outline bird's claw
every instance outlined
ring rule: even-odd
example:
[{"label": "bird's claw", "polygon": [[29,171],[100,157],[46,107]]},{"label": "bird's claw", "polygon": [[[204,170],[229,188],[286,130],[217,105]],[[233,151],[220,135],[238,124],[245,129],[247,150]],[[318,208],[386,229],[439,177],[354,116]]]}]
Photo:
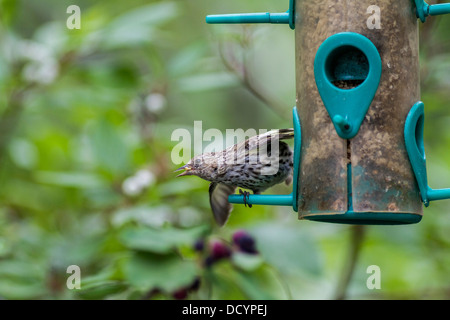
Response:
[{"label": "bird's claw", "polygon": [[243,195],[243,202],[246,208],[247,204],[249,208],[252,208],[252,204],[248,203],[250,194],[250,192],[244,191],[243,192],[240,188],[239,190],[239,194]]}]

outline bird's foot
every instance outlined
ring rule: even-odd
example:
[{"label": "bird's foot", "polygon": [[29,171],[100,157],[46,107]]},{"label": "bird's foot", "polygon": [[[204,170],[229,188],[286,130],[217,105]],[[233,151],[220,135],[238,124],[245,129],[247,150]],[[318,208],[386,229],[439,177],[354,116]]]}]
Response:
[{"label": "bird's foot", "polygon": [[239,190],[239,194],[243,195],[243,202],[246,207],[248,205],[249,208],[252,208],[252,204],[248,203],[248,199],[249,199],[250,192],[244,191],[243,192],[240,188]]}]

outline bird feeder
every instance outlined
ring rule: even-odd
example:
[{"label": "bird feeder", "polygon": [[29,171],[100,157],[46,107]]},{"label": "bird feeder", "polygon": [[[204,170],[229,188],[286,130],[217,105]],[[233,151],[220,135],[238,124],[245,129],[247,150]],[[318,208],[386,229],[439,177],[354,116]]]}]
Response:
[{"label": "bird feeder", "polygon": [[[428,185],[423,141],[424,105],[420,100],[418,18],[424,23],[428,16],[450,13],[450,4],[429,5],[422,0],[355,0],[333,1],[290,0],[288,12],[282,13],[256,13],[206,16],[206,23],[263,23],[288,24],[295,32],[296,58],[296,105],[293,112],[293,122],[295,131],[293,192],[288,195],[250,195],[245,201],[251,204],[292,206],[301,219],[348,224],[409,224],[418,222],[423,218],[422,202],[426,207],[431,200],[450,199],[450,189],[433,190]],[[245,203],[242,195],[233,195],[228,198],[230,203]]]}]

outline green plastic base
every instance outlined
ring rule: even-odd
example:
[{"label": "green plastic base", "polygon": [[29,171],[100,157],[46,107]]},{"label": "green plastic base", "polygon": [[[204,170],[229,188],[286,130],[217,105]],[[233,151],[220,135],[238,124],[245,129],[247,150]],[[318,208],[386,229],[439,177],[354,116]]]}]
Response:
[{"label": "green plastic base", "polygon": [[349,211],[344,214],[333,214],[327,215],[313,214],[301,217],[304,219],[315,221],[334,223],[348,224],[363,225],[393,225],[412,224],[420,222],[423,216],[419,214],[402,213],[382,212],[357,212]]}]

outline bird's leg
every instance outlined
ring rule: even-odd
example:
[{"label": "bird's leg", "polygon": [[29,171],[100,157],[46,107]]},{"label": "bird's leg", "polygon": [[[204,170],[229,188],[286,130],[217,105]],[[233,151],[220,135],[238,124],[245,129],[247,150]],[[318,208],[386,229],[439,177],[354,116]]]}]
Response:
[{"label": "bird's leg", "polygon": [[239,189],[239,194],[243,195],[243,202],[245,207],[247,206],[246,195],[247,194],[243,191],[241,190],[243,189]]},{"label": "bird's leg", "polygon": [[247,206],[250,208],[252,208],[252,204],[248,203],[248,200],[247,200],[250,194],[250,192],[244,191],[241,190],[243,189],[239,189],[239,194],[243,195],[243,201],[245,206],[249,205]]},{"label": "bird's leg", "polygon": [[[261,192],[257,190],[258,191],[253,190],[253,194],[256,195],[262,194],[261,193]],[[249,194],[251,193],[247,192],[247,196],[251,195]],[[249,205],[250,209],[252,206],[250,203]]]}]

